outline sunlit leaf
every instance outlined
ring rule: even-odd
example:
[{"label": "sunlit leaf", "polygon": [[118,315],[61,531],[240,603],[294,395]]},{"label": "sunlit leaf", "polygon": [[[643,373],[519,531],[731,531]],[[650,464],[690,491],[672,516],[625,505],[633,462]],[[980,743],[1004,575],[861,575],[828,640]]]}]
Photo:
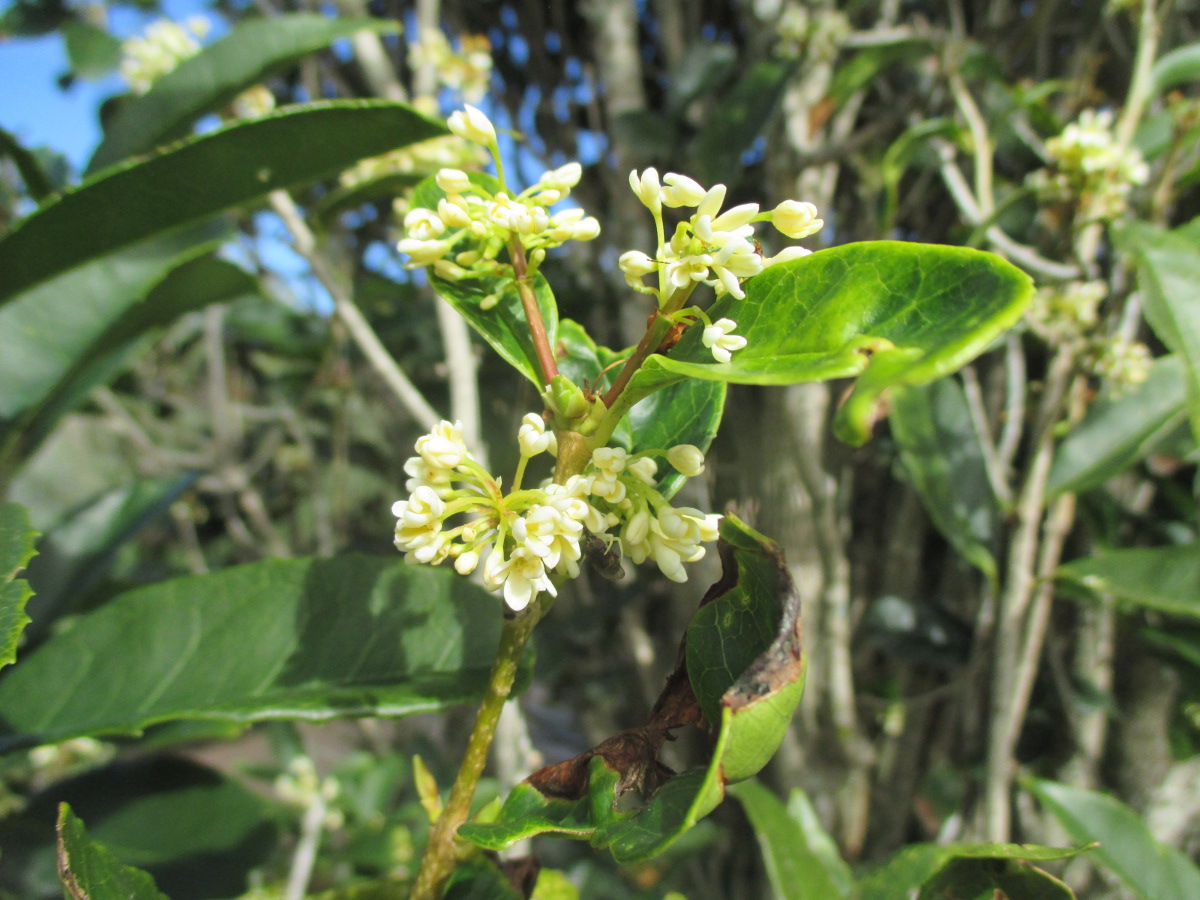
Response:
[{"label": "sunlit leaf", "polygon": [[1200,895],[1200,869],[1183,854],[1156,841],[1141,816],[1114,798],[1106,795],[1045,780],[1031,780],[1025,785],[1074,839],[1083,842],[1100,842],[1092,852],[1096,860],[1112,871],[1142,900],[1193,900]]},{"label": "sunlit leaf", "polygon": [[104,77],[118,65],[121,59],[121,41],[103,29],[86,21],[76,20],[65,24],[62,29],[69,61],[73,75],[87,79],[98,79]]},{"label": "sunlit leaf", "polygon": [[777,385],[857,376],[856,384],[838,412],[834,428],[841,439],[858,445],[868,439],[882,396],[890,387],[926,383],[953,372],[983,352],[997,336],[1017,321],[1033,295],[1029,276],[992,254],[963,248],[881,241],[841,246],[770,268],[748,282],[744,301],[725,296],[708,311],[711,318],[728,317],[739,323],[736,332],[749,342],[729,363],[717,363],[701,341],[702,329],[693,325],[668,354],[652,354],[628,385],[631,400],[688,377],[739,383]]},{"label": "sunlit leaf", "polygon": [[237,122],[179,143],[135,163],[107,169],[41,207],[0,240],[1,303],[50,278],[152,236],[257,200],[270,191],[316,180],[365,158],[444,133],[446,127],[401,104],[377,100],[340,100],[289,107],[253,121]]},{"label": "sunlit leaf", "polygon": [[174,137],[204,114],[221,111],[240,92],[289,67],[305,55],[364,29],[378,33],[393,33],[401,30],[398,22],[381,19],[330,17],[316,12],[280,15],[238,23],[227,35],[205,47],[154,82],[148,92],[123,104],[105,130],[105,135],[88,166],[88,174],[94,173],[127,157],[147,151]]},{"label": "sunlit leaf", "polygon": [[400,560],[349,555],[330,559],[272,560],[159,583],[122,594],[92,613],[75,619],[0,679],[0,749],[10,749],[85,735],[133,734],[155,723],[179,719],[206,719],[245,722],[269,719],[325,720],[362,715],[396,716],[442,709],[479,698],[485,686],[499,636],[502,602],[448,570],[409,566]]}]

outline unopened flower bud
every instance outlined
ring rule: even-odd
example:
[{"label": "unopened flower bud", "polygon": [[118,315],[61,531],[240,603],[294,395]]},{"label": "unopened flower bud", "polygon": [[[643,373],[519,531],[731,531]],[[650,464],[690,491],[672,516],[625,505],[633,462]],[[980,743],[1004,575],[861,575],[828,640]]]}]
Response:
[{"label": "unopened flower bud", "polygon": [[793,239],[801,239],[820,231],[824,223],[822,219],[817,218],[818,210],[812,203],[792,200],[785,200],[776,207],[772,215],[772,223],[780,232]]},{"label": "unopened flower bud", "polygon": [[639,176],[636,170],[631,171],[629,179],[631,188],[645,206],[650,209],[652,213],[657,214],[661,213],[662,201],[660,194],[661,186],[657,170],[652,167],[646,169]]},{"label": "unopened flower bud", "polygon": [[585,415],[589,406],[587,399],[582,390],[564,375],[558,374],[552,379],[543,396],[549,408],[559,416],[565,419],[578,419]]},{"label": "unopened flower bud", "polygon": [[667,173],[663,179],[666,185],[661,189],[660,194],[663,205],[670,207],[696,207],[704,198],[706,193],[704,189],[699,183],[687,176],[675,173]]},{"label": "unopened flower bud", "polygon": [[472,186],[467,173],[457,169],[445,168],[436,173],[435,182],[439,188],[449,194],[458,194],[467,190]]},{"label": "unopened flower bud", "polygon": [[557,446],[554,432],[546,430],[544,418],[535,413],[528,413],[523,418],[523,423],[519,430],[518,440],[521,456],[530,457],[548,451],[556,456]]},{"label": "unopened flower bud", "polygon": [[704,455],[695,445],[685,444],[671,447],[667,452],[667,460],[674,468],[687,477],[695,477],[703,473],[705,468]]},{"label": "unopened flower bud", "polygon": [[477,108],[469,104],[464,104],[464,110],[453,112],[446,122],[452,133],[467,140],[489,147],[496,143],[496,134],[494,126],[485,114]]}]

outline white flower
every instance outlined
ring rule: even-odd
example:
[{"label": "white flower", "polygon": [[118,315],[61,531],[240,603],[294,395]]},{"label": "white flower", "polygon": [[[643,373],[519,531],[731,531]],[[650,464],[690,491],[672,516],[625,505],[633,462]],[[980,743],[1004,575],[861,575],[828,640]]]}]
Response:
[{"label": "white flower", "polygon": [[662,179],[667,185],[659,190],[662,204],[671,207],[695,207],[706,197],[706,191],[699,183],[687,176],[675,173],[667,173]]},{"label": "white flower", "polygon": [[471,185],[470,179],[466,173],[457,169],[446,168],[436,172],[435,179],[437,186],[448,194],[460,194],[469,189]]},{"label": "white flower", "polygon": [[410,477],[406,482],[405,486],[411,495],[421,486],[427,486],[433,489],[440,496],[444,496],[452,490],[450,470],[437,466],[431,466],[419,455],[408,459],[404,465],[404,470]]},{"label": "white flower", "polygon": [[528,413],[523,418],[523,423],[518,432],[518,442],[521,455],[527,457],[531,457],[547,451],[553,456],[557,454],[557,444],[554,432],[546,430],[544,418],[535,413]]},{"label": "white flower", "polygon": [[722,318],[704,329],[702,337],[702,343],[711,350],[715,360],[720,363],[730,363],[732,353],[746,346],[747,340],[743,337],[731,333],[736,326],[736,322],[727,318]]},{"label": "white flower", "polygon": [[438,217],[448,226],[458,228],[468,227],[471,223],[470,211],[467,201],[460,195],[454,195],[438,200]]},{"label": "white flower", "polygon": [[550,190],[558,191],[565,195],[570,189],[578,184],[582,175],[582,165],[577,162],[572,162],[544,174],[540,183]]},{"label": "white flower", "polygon": [[465,576],[471,574],[477,566],[479,561],[479,552],[472,550],[461,553],[455,560],[454,567],[458,574]]},{"label": "white flower", "polygon": [[575,225],[572,239],[582,241],[587,241],[592,240],[599,236],[600,232],[600,222],[594,217],[588,216]]},{"label": "white flower", "polygon": [[467,140],[489,147],[496,143],[496,134],[494,126],[485,114],[476,107],[466,103],[463,110],[452,113],[448,119],[447,124],[451,132]]},{"label": "white flower", "polygon": [[430,467],[443,469],[452,469],[471,457],[462,437],[462,426],[460,422],[451,423],[443,420],[430,433],[419,438],[415,445],[416,451]]},{"label": "white flower", "polygon": [[421,240],[414,238],[405,238],[398,242],[398,250],[411,258],[405,264],[405,268],[415,268],[430,265],[445,256],[451,250],[451,244],[444,240]]},{"label": "white flower", "polygon": [[647,169],[639,176],[636,170],[631,171],[629,179],[630,185],[633,191],[650,211],[656,215],[661,214],[662,202],[660,194],[661,186],[657,170],[651,167]]},{"label": "white flower", "polygon": [[431,241],[439,237],[445,230],[445,223],[432,211],[424,208],[412,209],[406,214],[403,223],[409,238],[421,241]]},{"label": "white flower", "polygon": [[614,477],[624,470],[627,462],[628,455],[624,448],[618,447],[601,447],[594,450],[591,457],[592,464],[599,470],[607,475]]},{"label": "white flower", "polygon": [[506,604],[516,612],[526,608],[539,591],[546,591],[555,597],[557,593],[545,570],[542,560],[523,547],[516,547],[507,560],[503,559],[498,551],[493,551],[484,564],[484,584],[493,590],[502,590]]},{"label": "white flower", "polygon": [[695,477],[703,473],[705,468],[704,455],[696,445],[687,444],[672,446],[667,452],[667,460],[673,467],[687,477]]},{"label": "white flower", "polygon": [[711,227],[714,232],[734,232],[749,225],[759,211],[759,205],[755,203],[748,203],[734,207],[711,219]]},{"label": "white flower", "polygon": [[696,216],[717,216],[725,199],[727,189],[725,185],[718,183],[709,189],[697,206]]},{"label": "white flower", "polygon": [[818,232],[824,225],[823,219],[817,218],[818,210],[812,203],[792,200],[784,200],[772,212],[772,223],[780,232],[793,239],[800,239]]},{"label": "white flower", "polygon": [[711,265],[712,271],[723,289],[736,299],[745,299],[745,294],[741,286],[741,280],[759,274],[764,266],[762,258],[748,241],[739,238],[727,241],[717,253],[713,254]]},{"label": "white flower", "polygon": [[646,485],[653,487],[655,483],[655,477],[657,473],[657,464],[651,457],[638,457],[627,465],[627,471],[636,477]]},{"label": "white flower", "polygon": [[812,251],[798,246],[792,246],[783,249],[776,255],[763,260],[764,269],[776,265],[806,256],[811,255]]},{"label": "white flower", "polygon": [[398,518],[399,524],[405,527],[422,527],[442,518],[444,511],[443,501],[430,486],[420,486],[411,495],[408,501],[398,501],[392,505],[392,514]]}]

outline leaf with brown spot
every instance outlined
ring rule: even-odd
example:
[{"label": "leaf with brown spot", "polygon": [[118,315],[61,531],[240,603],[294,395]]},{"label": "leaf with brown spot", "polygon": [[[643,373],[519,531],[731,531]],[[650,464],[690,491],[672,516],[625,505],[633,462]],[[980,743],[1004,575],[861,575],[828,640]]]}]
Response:
[{"label": "leaf with brown spot", "polygon": [[67,804],[60,804],[57,827],[58,843],[58,873],[67,897],[73,900],[168,900],[156,887],[153,878],[145,872],[130,866],[123,865],[109,849],[93,841],[88,837],[82,821],[75,816]]}]

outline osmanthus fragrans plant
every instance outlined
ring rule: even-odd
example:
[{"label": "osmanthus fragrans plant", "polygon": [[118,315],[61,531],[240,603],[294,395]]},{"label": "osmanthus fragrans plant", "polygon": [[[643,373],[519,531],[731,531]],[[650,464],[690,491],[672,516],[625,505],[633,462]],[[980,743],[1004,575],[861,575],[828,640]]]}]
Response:
[{"label": "osmanthus fragrans plant", "polygon": [[[556,168],[519,193],[507,180],[494,126],[480,110],[469,106],[449,119],[451,131],[488,149],[496,175],[442,169],[415,190],[399,246],[410,268],[425,268],[436,291],[469,321],[496,351],[534,384],[545,406],[527,413],[518,431],[519,462],[512,476],[490,472],[473,457],[456,423],[443,422],[419,440],[406,466],[408,496],[394,504],[396,545],[414,565],[450,565],[463,577],[474,575],[507,606],[497,659],[457,780],[435,820],[411,895],[416,900],[440,897],[466,844],[496,851],[543,832],[588,840],[624,863],[651,858],[718,805],[728,786],[757,774],[778,748],[804,683],[800,604],[777,546],[733,515],[671,505],[684,479],[701,474],[730,383],[770,385],[841,378],[857,379],[837,412],[837,434],[851,444],[865,441],[890,387],[934,380],[971,360],[1020,317],[1033,291],[1027,276],[996,257],[967,249],[894,242],[856,244],[815,253],[793,245],[768,257],[754,234],[760,222],[794,240],[815,234],[823,225],[813,204],[787,200],[766,211],[754,202],[727,207],[725,185],[703,186],[684,174],[633,171],[629,185],[654,221],[656,247],[628,249],[617,261],[636,303],[646,305],[647,329],[635,347],[617,351],[597,345],[579,323],[559,319],[554,296],[540,269],[549,251],[567,241],[594,239],[601,225],[577,206],[555,209],[582,177],[578,163]],[[724,575],[704,596],[680,646],[678,661],[646,723],[611,737],[586,753],[535,772],[499,807],[466,821],[501,709],[513,688],[529,634],[555,601],[560,582],[579,576],[582,565],[653,562],[664,576],[678,583],[716,541]],[[683,727],[700,727],[712,738],[708,765],[676,775],[657,758],[665,741]]]}]

